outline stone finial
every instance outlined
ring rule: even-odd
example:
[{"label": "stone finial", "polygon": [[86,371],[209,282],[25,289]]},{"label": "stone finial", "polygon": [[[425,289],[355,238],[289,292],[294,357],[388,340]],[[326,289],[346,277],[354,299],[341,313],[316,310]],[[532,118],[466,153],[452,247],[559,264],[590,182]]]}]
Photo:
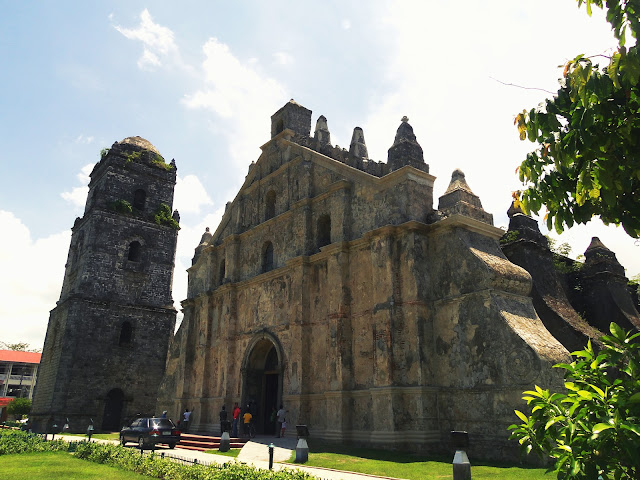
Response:
[{"label": "stone finial", "polygon": [[518,204],[516,208],[516,204],[515,200],[513,200],[507,212],[507,214],[509,218],[513,218],[514,215],[519,214],[525,214],[520,205]]},{"label": "stone finial", "polygon": [[412,127],[408,122],[408,118],[404,116],[401,121],[401,123],[397,130],[393,145],[388,152],[388,164],[391,172],[407,165],[412,166],[426,172],[429,170],[428,165],[424,162],[423,151],[417,140]]},{"label": "stone finial", "polygon": [[445,193],[440,197],[438,209],[448,216],[454,214],[459,214],[493,225],[493,217],[483,209],[481,202],[478,196],[474,194],[466,181],[465,175],[460,169],[456,169],[452,174],[451,181]]},{"label": "stone finial", "polygon": [[409,119],[406,115],[402,117],[401,122],[406,123],[408,123]]},{"label": "stone finial", "polygon": [[178,224],[180,221],[180,215],[177,209],[173,211],[172,217]]},{"label": "stone finial", "polygon": [[327,119],[322,114],[318,119],[316,125],[314,135],[314,139],[317,141],[318,145],[330,145],[331,142],[330,137],[330,132],[328,128]]},{"label": "stone finial", "polygon": [[617,260],[615,253],[608,249],[601,241],[598,237],[592,237],[591,243],[585,251],[584,253],[585,259],[585,267],[592,271],[608,271],[623,276],[625,275],[624,269]]},{"label": "stone finial", "polygon": [[210,231],[209,227],[206,227],[205,232],[202,236],[201,238],[200,245],[207,244],[209,244],[213,236],[210,232]]},{"label": "stone finial", "polygon": [[349,153],[359,158],[368,158],[368,151],[365,142],[363,131],[361,127],[355,127],[353,132],[350,146]]},{"label": "stone finial", "polygon": [[175,170],[177,169],[175,160],[173,157],[170,163],[170,164],[173,168]]},{"label": "stone finial", "polygon": [[463,190],[473,195],[473,193],[466,181],[465,174],[460,169],[456,169],[452,174],[452,177],[449,186],[445,192],[445,196],[446,195],[456,190]]},{"label": "stone finial", "polygon": [[588,251],[589,252],[590,252],[597,249],[600,250],[604,250],[608,252],[611,252],[601,241],[598,237],[592,237],[592,239],[589,246],[588,247],[585,252],[585,257]]}]

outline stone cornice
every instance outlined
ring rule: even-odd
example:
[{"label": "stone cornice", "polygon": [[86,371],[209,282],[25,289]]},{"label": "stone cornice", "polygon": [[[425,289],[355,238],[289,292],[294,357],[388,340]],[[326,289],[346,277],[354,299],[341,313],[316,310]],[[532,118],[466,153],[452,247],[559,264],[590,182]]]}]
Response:
[{"label": "stone cornice", "polygon": [[491,238],[498,240],[506,233],[501,229],[475,219],[459,214],[454,214],[433,224],[429,225],[432,234],[437,234],[444,231],[458,227],[460,227]]}]

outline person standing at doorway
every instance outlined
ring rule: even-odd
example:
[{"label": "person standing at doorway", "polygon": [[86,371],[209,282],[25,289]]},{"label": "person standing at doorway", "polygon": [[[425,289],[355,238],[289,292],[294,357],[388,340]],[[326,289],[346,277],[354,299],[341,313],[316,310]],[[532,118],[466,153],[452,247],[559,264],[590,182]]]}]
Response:
[{"label": "person standing at doorway", "polygon": [[188,434],[190,423],[190,417],[192,413],[192,412],[187,409],[185,409],[185,411],[183,415],[183,431]]},{"label": "person standing at doorway", "polygon": [[238,424],[241,411],[239,407],[237,401],[234,405],[234,408],[232,414],[233,423],[232,424],[232,432],[231,436],[235,438],[239,437],[238,436]]},{"label": "person standing at doorway", "polygon": [[285,422],[286,412],[282,404],[281,404],[279,409],[276,414],[277,419],[276,438],[280,438],[281,435],[282,425]]},{"label": "person standing at doorway", "polygon": [[251,421],[253,416],[250,411],[249,406],[248,404],[247,407],[243,416],[244,429],[244,433],[246,434],[248,439],[250,436],[250,431]]}]

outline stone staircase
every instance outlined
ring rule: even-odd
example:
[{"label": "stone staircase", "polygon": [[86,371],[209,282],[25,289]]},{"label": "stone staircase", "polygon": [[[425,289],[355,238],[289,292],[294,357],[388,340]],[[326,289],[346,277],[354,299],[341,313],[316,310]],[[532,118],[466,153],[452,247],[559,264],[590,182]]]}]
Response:
[{"label": "stone staircase", "polygon": [[[218,449],[220,445],[220,437],[182,433],[180,438],[180,442],[175,446],[178,448],[190,450],[203,451],[214,449]],[[230,438],[230,448],[242,448],[248,440],[241,438]]]}]

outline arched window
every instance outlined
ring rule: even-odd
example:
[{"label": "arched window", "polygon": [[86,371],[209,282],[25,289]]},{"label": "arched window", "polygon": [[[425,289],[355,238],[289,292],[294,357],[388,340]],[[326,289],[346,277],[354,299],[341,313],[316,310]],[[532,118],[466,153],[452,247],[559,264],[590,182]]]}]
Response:
[{"label": "arched window", "polygon": [[331,243],[331,220],[329,215],[325,214],[319,217],[317,224],[317,245],[318,249],[322,247]]},{"label": "arched window", "polygon": [[219,274],[219,283],[222,284],[224,280],[226,274],[225,263],[225,259],[222,259],[220,263]]},{"label": "arched window", "polygon": [[129,345],[131,342],[133,333],[133,329],[131,324],[129,321],[125,321],[121,326],[120,334],[119,339],[119,346]]},{"label": "arched window", "polygon": [[273,269],[273,246],[271,242],[265,242],[263,248],[263,252],[262,273],[267,272]]},{"label": "arched window", "polygon": [[128,256],[128,260],[134,262],[139,262],[141,258],[142,252],[142,247],[140,243],[141,242],[135,241],[130,243],[129,247]]},{"label": "arched window", "polygon": [[265,220],[269,220],[275,216],[276,194],[274,190],[270,190],[266,195],[265,216]]},{"label": "arched window", "polygon": [[134,196],[133,207],[136,209],[141,211],[144,210],[146,199],[146,193],[143,189],[139,189],[134,192]]}]

